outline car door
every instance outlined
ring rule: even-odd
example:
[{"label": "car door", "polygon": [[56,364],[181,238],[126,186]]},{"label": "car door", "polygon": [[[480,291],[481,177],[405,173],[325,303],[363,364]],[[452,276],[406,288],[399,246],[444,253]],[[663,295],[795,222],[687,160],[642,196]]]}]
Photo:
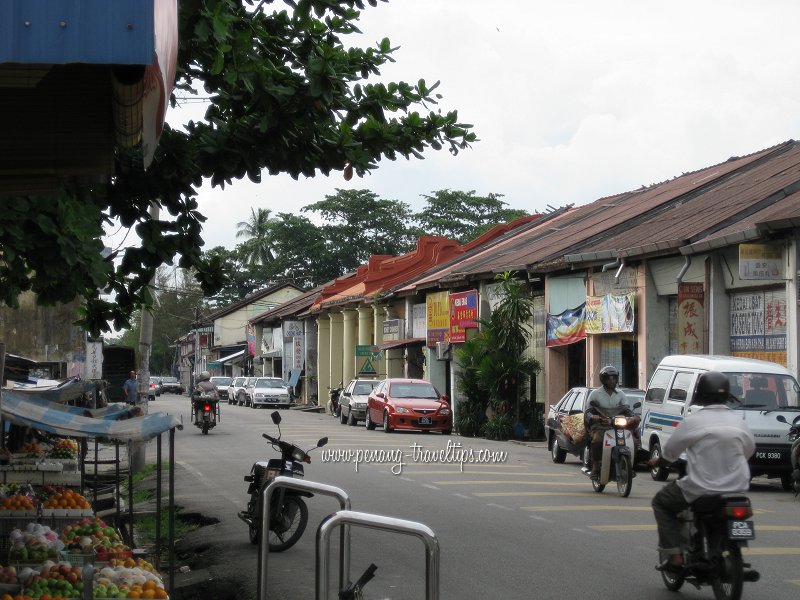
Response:
[{"label": "car door", "polygon": [[383,400],[378,394],[384,393],[386,388],[386,382],[382,380],[374,389],[368,400],[368,418],[374,423],[380,423],[382,419],[382,412]]},{"label": "car door", "polygon": [[346,417],[349,416],[351,399],[352,399],[352,393],[355,386],[356,380],[351,380],[350,382],[343,391],[340,397],[339,404],[340,402],[340,409],[342,417]]}]

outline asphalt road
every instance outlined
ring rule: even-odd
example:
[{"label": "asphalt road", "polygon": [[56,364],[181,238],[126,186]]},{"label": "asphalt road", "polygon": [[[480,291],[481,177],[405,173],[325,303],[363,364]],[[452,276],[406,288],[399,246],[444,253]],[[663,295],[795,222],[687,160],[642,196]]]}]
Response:
[{"label": "asphalt road", "polygon": [[[524,445],[432,433],[367,431],[362,424],[350,428],[327,415],[281,410],[283,439],[312,448],[320,437],[328,436],[327,454],[315,449],[312,464],[306,466],[306,480],[337,485],[350,495],[353,509],[421,522],[435,530],[441,549],[441,599],[612,598],[674,599],[677,595],[666,590],[653,567],[657,561],[655,527],[649,501],[662,484],[653,481],[647,472],[639,471],[629,498],[619,498],[614,485],[597,495],[571,456],[565,464],[555,465],[543,444]],[[235,517],[248,501],[243,478],[253,462],[277,456],[260,434],[277,432],[268,410],[222,405],[222,422],[206,436],[189,424],[189,398],[164,395],[149,408],[182,414],[186,427],[176,435],[176,458],[181,469],[175,497],[185,511],[198,511],[221,522],[193,533],[185,541],[205,554],[205,566],[215,578],[228,578],[239,590],[241,599],[255,597],[257,549],[248,543],[246,526]],[[800,574],[796,573],[800,551],[800,500],[781,490],[779,482],[755,479],[749,494],[756,510],[756,536],[745,556],[762,575],[762,581],[745,584],[745,598],[771,600],[795,597],[800,593]],[[367,586],[366,598],[425,598],[424,545],[417,538],[354,527],[352,535],[352,574],[355,579],[372,561],[379,566],[374,580]],[[270,599],[314,599],[315,531],[321,520],[339,507],[333,498],[316,497],[309,500],[309,526],[301,541],[287,552],[269,555],[268,590]],[[436,454],[446,450],[448,442],[462,446],[454,450],[494,453],[487,463],[449,462]],[[710,589],[683,588],[680,598],[713,598]],[[334,598],[338,542],[334,535],[330,597]],[[147,460],[154,460],[151,446]],[[501,461],[495,453],[507,453]],[[370,451],[384,456],[366,456]]]}]

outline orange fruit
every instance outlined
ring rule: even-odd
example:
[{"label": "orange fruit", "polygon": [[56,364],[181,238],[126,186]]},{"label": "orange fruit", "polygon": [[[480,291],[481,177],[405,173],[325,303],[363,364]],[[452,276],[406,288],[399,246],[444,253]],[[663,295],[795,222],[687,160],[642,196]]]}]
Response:
[{"label": "orange fruit", "polygon": [[155,591],[155,598],[160,600],[164,600],[168,599],[168,595],[165,589],[163,588],[157,588]]}]

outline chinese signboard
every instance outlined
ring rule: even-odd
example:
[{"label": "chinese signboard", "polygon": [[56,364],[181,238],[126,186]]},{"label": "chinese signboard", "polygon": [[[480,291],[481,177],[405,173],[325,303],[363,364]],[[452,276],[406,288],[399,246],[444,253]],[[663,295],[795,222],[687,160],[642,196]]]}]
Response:
[{"label": "chinese signboard", "polygon": [[743,280],[776,280],[783,279],[784,275],[783,264],[783,247],[778,245],[750,244],[739,244],[739,278]]},{"label": "chinese signboard", "polygon": [[678,290],[677,323],[677,335],[679,352],[683,354],[699,354],[704,352],[704,328],[705,324],[704,313],[704,288],[702,283],[680,283]]},{"label": "chinese signboard", "polygon": [[462,343],[466,341],[466,329],[478,327],[477,321],[478,315],[478,297],[476,290],[449,294],[450,318],[450,341],[454,343]]},{"label": "chinese signboard", "polygon": [[620,295],[587,296],[585,307],[585,330],[587,334],[599,334],[629,332],[634,332],[634,303],[635,291]]},{"label": "chinese signboard", "polygon": [[303,339],[300,337],[293,337],[293,364],[295,369],[299,369],[303,367]]},{"label": "chinese signboard", "polygon": [[448,291],[441,292],[429,293],[426,298],[427,328],[427,347],[435,347],[437,342],[449,342],[450,318]]},{"label": "chinese signboard", "polygon": [[91,380],[94,379],[102,379],[103,349],[103,342],[87,342],[86,360],[85,367],[85,379]]},{"label": "chinese signboard", "polygon": [[413,316],[411,337],[420,338],[426,337],[426,304],[414,304],[412,311]]},{"label": "chinese signboard", "polygon": [[301,321],[283,321],[283,334],[284,338],[299,338],[303,337],[303,325]]},{"label": "chinese signboard", "polygon": [[730,342],[732,355],[742,357],[766,360],[787,366],[787,348],[786,295],[785,290],[770,290],[732,294],[731,299],[731,331]]}]

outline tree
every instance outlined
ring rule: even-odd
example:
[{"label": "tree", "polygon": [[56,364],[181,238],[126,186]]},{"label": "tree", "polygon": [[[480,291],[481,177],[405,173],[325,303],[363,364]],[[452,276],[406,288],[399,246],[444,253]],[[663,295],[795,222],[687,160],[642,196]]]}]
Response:
[{"label": "tree", "polygon": [[381,199],[374,193],[367,190],[350,190],[336,189],[336,194],[327,196],[322,200],[304,207],[302,211],[319,213],[324,220],[321,230],[327,242],[329,252],[335,257],[338,268],[334,276],[338,276],[355,269],[368,261],[371,255],[398,255],[408,252],[414,246],[414,237],[409,228],[412,214],[408,205],[400,201]]},{"label": "tree", "polygon": [[490,193],[486,196],[477,196],[474,190],[466,192],[446,189],[432,192],[432,195],[424,195],[427,205],[422,211],[413,215],[421,231],[434,235],[443,235],[464,244],[480,236],[492,227],[528,215],[525,211],[506,208],[507,204],[501,200],[502,194]]},{"label": "tree", "polygon": [[269,209],[260,208],[256,211],[251,207],[251,215],[248,221],[237,223],[237,229],[236,238],[244,237],[246,241],[242,246],[243,257],[250,265],[268,265],[274,258],[270,243],[270,231],[271,213]]},{"label": "tree", "polygon": [[[425,150],[447,147],[454,155],[477,139],[470,126],[459,122],[457,113],[431,110],[439,99],[437,84],[371,81],[396,50],[387,38],[370,48],[352,47],[346,37],[357,32],[362,0],[183,0],[179,5],[179,41],[176,94],[197,94],[201,88],[211,101],[204,121],[187,123],[185,130],[165,127],[152,166],[143,172],[140,149],[117,151],[114,178],[103,184],[70,184],[53,197],[6,199],[0,221],[0,300],[15,307],[20,291],[33,290],[43,304],[69,301],[79,296],[86,300],[81,324],[92,333],[127,327],[135,308],[153,305],[147,285],[159,265],[174,264],[193,271],[204,293],[212,294],[224,284],[221,257],[203,257],[201,230],[205,218],[197,209],[196,190],[205,179],[220,187],[246,176],[259,183],[262,171],[308,176],[342,170],[345,179],[374,170],[382,158],[421,157]],[[135,230],[142,243],[101,256],[100,240],[104,224],[115,221]],[[151,203],[158,203],[170,220],[153,220],[149,213]],[[101,290],[114,293],[114,301],[101,297]],[[64,264],[71,274],[64,278]]]}]

